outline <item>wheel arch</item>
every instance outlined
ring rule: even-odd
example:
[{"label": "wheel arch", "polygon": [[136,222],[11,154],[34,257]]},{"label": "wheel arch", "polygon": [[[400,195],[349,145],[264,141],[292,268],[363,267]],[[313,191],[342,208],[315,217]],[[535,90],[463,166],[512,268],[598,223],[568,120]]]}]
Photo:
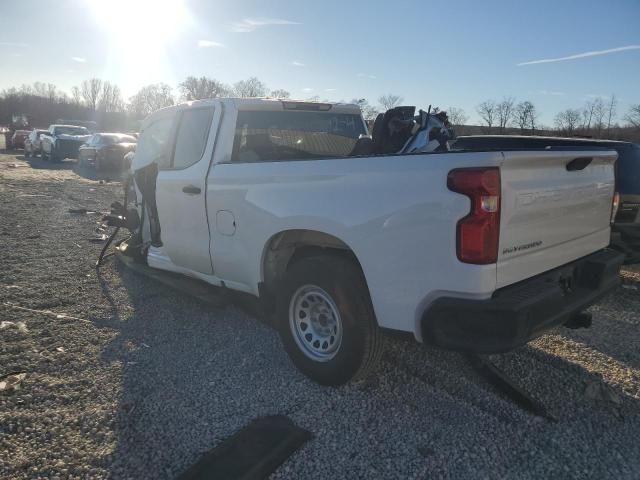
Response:
[{"label": "wheel arch", "polygon": [[341,257],[348,261],[353,262],[360,272],[367,288],[369,290],[363,268],[354,250],[343,240],[331,234],[321,231],[305,229],[288,229],[272,235],[264,245],[261,263],[261,276],[260,297],[267,302],[267,305],[272,304],[275,293],[289,266],[302,258],[320,255],[331,255]]}]

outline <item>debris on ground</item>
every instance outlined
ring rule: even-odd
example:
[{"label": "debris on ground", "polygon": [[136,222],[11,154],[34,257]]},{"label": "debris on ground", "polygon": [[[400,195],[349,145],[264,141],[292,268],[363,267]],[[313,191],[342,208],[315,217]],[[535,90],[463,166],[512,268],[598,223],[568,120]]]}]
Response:
[{"label": "debris on ground", "polygon": [[593,380],[586,383],[584,393],[585,397],[591,400],[598,401],[604,401],[613,403],[617,405],[622,405],[622,399],[619,394],[608,385],[599,380]]},{"label": "debris on ground", "polygon": [[13,326],[17,328],[17,330],[21,332],[22,333],[28,333],[28,329],[25,323],[21,321],[16,322],[10,321],[4,321],[0,322],[0,330]]},{"label": "debris on ground", "polygon": [[68,209],[68,212],[72,214],[81,214],[79,215],[86,214],[95,214],[99,213],[99,212],[88,210],[84,208],[72,208]]},{"label": "debris on ground", "polygon": [[24,307],[6,302],[4,302],[0,305],[3,305],[9,308],[20,310],[47,315],[51,315],[56,317],[58,319],[70,319],[90,323],[94,323],[89,320],[68,315],[64,313],[59,313],[53,312],[49,310],[40,310]]},{"label": "debris on ground", "polygon": [[105,241],[109,238],[107,234],[103,233],[94,237],[90,237],[88,240],[91,242],[96,243],[104,242]]},{"label": "debris on ground", "polygon": [[12,372],[14,373],[7,374],[0,376],[0,392],[8,391],[12,391],[19,390],[21,385],[25,378],[26,378],[27,374],[23,372]]}]

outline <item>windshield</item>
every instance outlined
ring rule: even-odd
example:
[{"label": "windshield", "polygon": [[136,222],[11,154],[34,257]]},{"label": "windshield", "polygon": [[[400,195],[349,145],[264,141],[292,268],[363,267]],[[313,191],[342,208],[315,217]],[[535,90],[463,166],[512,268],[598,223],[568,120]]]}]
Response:
[{"label": "windshield", "polygon": [[88,135],[88,131],[86,128],[82,127],[69,126],[69,127],[66,126],[62,127],[55,127],[55,135]]}]

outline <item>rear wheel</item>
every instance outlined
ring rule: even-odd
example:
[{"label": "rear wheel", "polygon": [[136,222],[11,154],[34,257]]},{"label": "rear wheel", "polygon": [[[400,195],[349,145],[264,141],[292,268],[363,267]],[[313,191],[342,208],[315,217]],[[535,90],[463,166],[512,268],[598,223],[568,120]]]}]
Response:
[{"label": "rear wheel", "polygon": [[361,272],[354,263],[346,259],[328,255],[304,258],[294,263],[288,271],[278,299],[278,329],[287,353],[296,367],[313,380],[323,385],[338,385],[364,377],[376,367],[382,351],[382,338],[374,315],[368,290]]}]

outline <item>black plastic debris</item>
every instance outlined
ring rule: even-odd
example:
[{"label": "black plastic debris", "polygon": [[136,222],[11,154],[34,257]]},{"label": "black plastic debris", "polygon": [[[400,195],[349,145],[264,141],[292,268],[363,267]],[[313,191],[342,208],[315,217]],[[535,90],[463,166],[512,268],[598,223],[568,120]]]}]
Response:
[{"label": "black plastic debris", "polygon": [[558,420],[550,414],[544,405],[533,398],[497,367],[487,360],[477,355],[470,354],[466,357],[476,371],[482,376],[495,388],[517,405],[535,415],[546,419],[552,422],[556,422]]},{"label": "black plastic debris", "polygon": [[99,234],[94,237],[90,237],[88,240],[93,243],[100,243],[105,241],[109,238],[107,234],[101,233],[103,234]]},{"label": "black plastic debris", "polygon": [[266,478],[293,453],[312,437],[311,433],[295,425],[288,417],[277,415],[259,418],[253,421],[204,455],[199,461],[177,478],[181,480],[254,480]]},{"label": "black plastic debris", "polygon": [[79,215],[86,214],[94,214],[99,213],[99,212],[88,210],[84,208],[72,208],[68,209],[68,212],[72,214],[81,214]]}]

